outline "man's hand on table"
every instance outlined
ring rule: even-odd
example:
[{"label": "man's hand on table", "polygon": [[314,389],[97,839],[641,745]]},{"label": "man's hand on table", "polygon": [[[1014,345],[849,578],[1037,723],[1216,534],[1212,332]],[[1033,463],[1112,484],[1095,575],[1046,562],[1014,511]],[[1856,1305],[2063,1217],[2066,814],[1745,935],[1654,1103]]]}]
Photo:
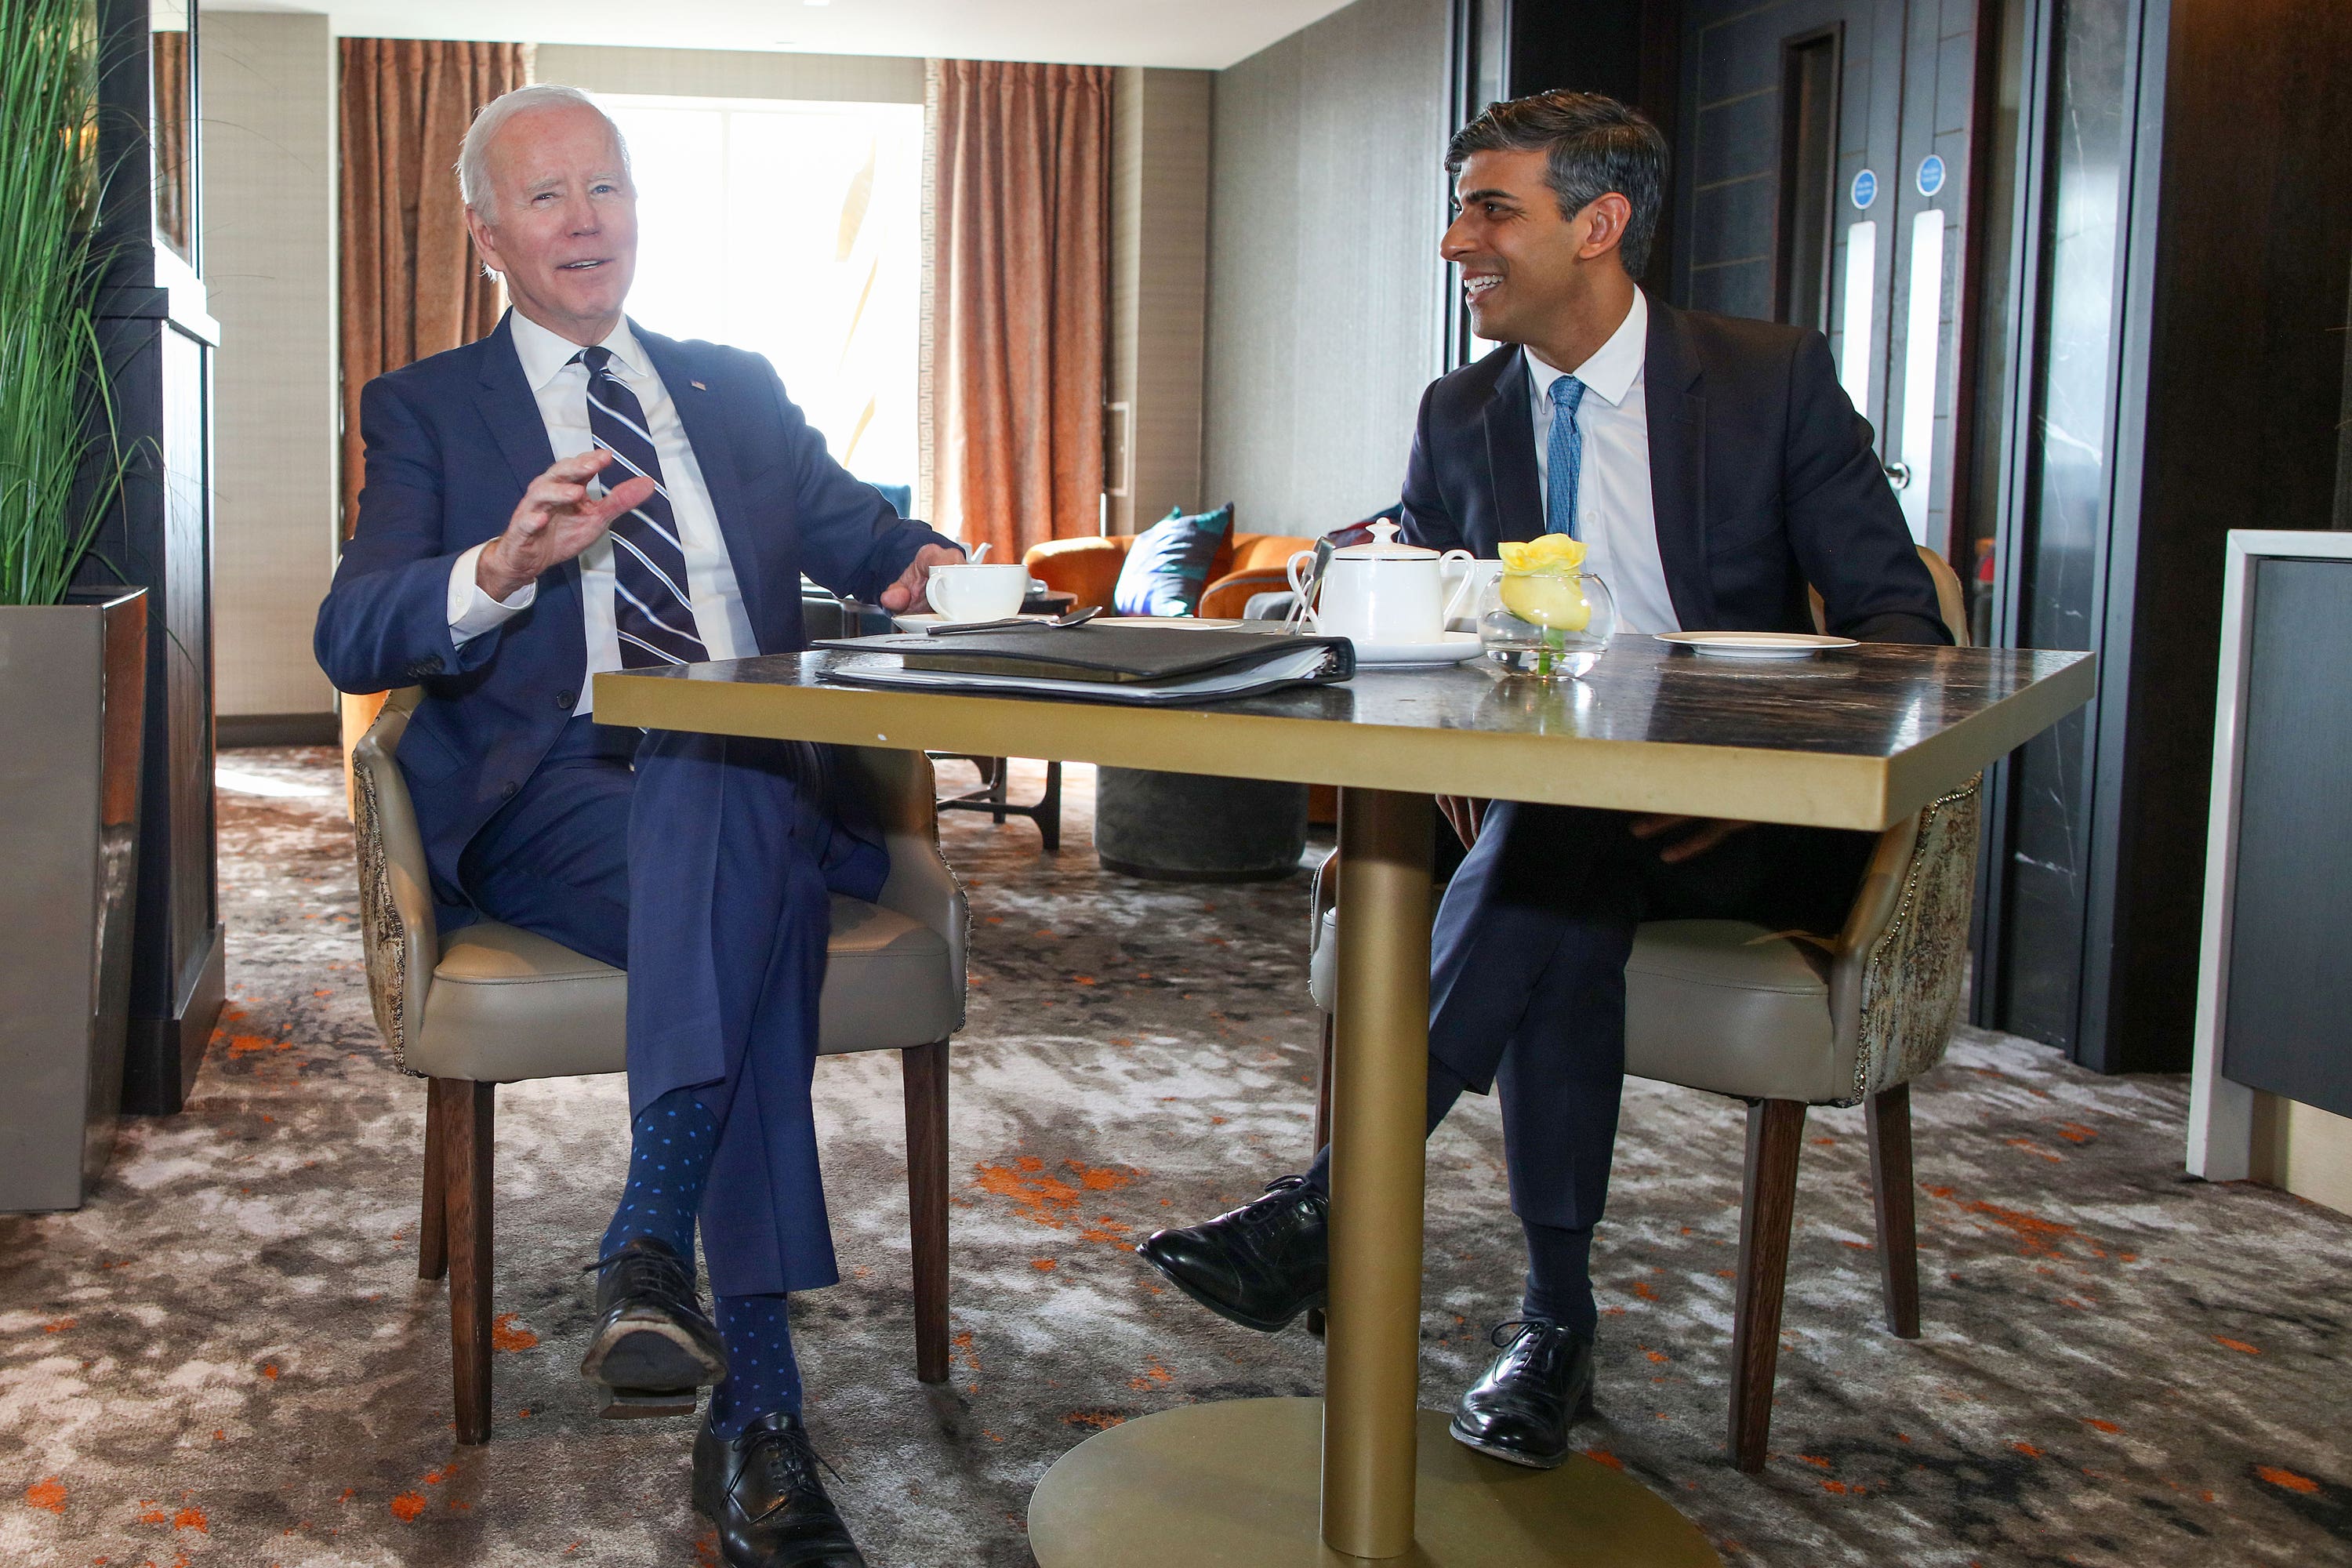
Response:
[{"label": "man's hand on table", "polygon": [[927,587],[929,572],[935,566],[959,564],[965,560],[964,552],[959,548],[940,545],[927,545],[922,547],[899,578],[879,595],[881,608],[893,613],[919,613],[929,609]]},{"label": "man's hand on table", "polygon": [[613,521],[646,500],[656,490],[652,479],[637,476],[595,498],[588,494],[587,482],[614,459],[611,451],[597,449],[558,461],[532,482],[511,516],[505,532],[483,549],[476,563],[476,582],[491,598],[501,603],[550,569],[580,554],[606,531]]},{"label": "man's hand on table", "polygon": [[1688,826],[1696,829],[1659,849],[1660,859],[1665,864],[1679,864],[1712,850],[1731,837],[1753,826],[1750,822],[1724,819],[1708,819],[1673,815],[1654,814],[1635,816],[1630,829],[1635,838],[1648,841]]}]

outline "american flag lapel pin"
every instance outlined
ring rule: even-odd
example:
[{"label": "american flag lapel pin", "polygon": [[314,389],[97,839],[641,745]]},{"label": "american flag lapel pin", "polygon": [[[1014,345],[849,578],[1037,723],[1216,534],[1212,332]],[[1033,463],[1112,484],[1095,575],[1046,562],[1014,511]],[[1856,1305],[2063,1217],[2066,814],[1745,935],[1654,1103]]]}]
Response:
[{"label": "american flag lapel pin", "polygon": [[708,388],[704,383],[696,379],[688,384],[697,390],[708,391]]}]

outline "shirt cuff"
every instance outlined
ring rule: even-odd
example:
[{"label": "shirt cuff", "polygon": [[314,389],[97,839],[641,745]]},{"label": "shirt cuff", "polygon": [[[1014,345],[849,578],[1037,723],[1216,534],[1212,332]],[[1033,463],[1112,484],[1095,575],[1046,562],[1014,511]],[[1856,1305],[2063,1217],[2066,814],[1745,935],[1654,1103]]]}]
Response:
[{"label": "shirt cuff", "polygon": [[495,628],[532,605],[536,595],[536,583],[525,584],[503,602],[491,598],[477,581],[478,562],[487,543],[465,551],[453,564],[446,598],[446,615],[453,645],[460,646]]}]

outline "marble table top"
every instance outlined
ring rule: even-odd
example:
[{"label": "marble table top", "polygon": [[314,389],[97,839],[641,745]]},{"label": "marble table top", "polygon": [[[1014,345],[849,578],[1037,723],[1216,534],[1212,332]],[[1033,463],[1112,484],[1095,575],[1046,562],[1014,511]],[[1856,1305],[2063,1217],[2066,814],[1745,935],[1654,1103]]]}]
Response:
[{"label": "marble table top", "polygon": [[779,656],[596,677],[595,712],[604,722],[989,755],[1009,755],[1290,781],[1668,812],[1876,830],[1911,813],[2085,702],[2093,692],[2093,656],[2081,653],[1866,645],[1800,661],[1752,663],[1700,657],[1639,635],[1621,635],[1584,677],[1551,683],[1505,675],[1485,661],[1432,668],[1363,668],[1349,682],[1181,709],[1141,709],[1052,700],[876,689],[827,683],[831,653]]}]

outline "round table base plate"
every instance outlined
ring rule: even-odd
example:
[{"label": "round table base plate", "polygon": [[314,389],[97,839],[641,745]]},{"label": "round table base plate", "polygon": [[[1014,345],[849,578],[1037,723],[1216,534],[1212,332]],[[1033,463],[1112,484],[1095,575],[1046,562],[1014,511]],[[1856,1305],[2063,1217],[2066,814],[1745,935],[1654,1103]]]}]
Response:
[{"label": "round table base plate", "polygon": [[[1171,1409],[1107,1429],[1066,1454],[1043,1478],[1032,1497],[1028,1519],[1031,1548],[1041,1568],[1357,1568],[1369,1561],[1331,1551],[1319,1540],[1319,1477],[1322,1401],[1309,1397],[1217,1401]],[[1479,1456],[1446,1436],[1447,1414],[1419,1412],[1415,1544],[1405,1555],[1382,1561],[1406,1568],[1518,1568],[1554,1563],[1589,1568],[1719,1568],[1720,1558],[1696,1526],[1633,1478],[1580,1455],[1549,1472],[1524,1468]]]}]

